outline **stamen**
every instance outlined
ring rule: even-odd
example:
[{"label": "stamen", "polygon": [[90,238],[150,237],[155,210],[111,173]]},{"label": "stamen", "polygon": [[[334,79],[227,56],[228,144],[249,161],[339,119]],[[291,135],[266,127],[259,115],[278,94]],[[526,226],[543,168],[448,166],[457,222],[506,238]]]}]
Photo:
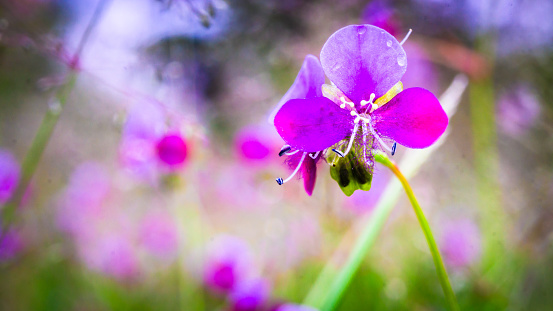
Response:
[{"label": "stamen", "polygon": [[291,147],[288,145],[284,145],[286,146],[283,146],[279,152],[279,156],[281,157],[282,156],[287,152],[291,150]]},{"label": "stamen", "polygon": [[370,97],[368,101],[364,100],[363,99],[360,103],[361,106],[364,106],[368,104],[372,104],[375,97],[375,93],[371,93]]},{"label": "stamen", "polygon": [[391,155],[394,156],[394,155],[396,151],[397,144],[395,141],[392,147]]},{"label": "stamen", "polygon": [[344,157],[344,154],[340,151],[336,149],[332,149],[332,151],[336,153],[337,154],[339,155],[337,156]]},{"label": "stamen", "polygon": [[346,100],[344,96],[342,96],[341,95],[340,100],[342,103],[341,105],[340,103],[340,108],[344,109],[346,105],[348,105],[352,108],[354,108],[354,104],[353,103]]},{"label": "stamen", "polygon": [[[384,148],[390,152],[392,152],[392,151],[384,142],[379,136],[374,129],[372,125],[372,122],[367,122],[367,124],[369,124],[370,131],[373,136],[376,137],[380,145]],[[369,121],[371,121],[371,120],[369,116]]]},{"label": "stamen", "polygon": [[320,152],[321,151],[319,151],[314,154],[315,155],[309,154],[309,155],[312,159],[316,159]]},{"label": "stamen", "polygon": [[304,152],[296,168],[293,172],[288,178],[284,180],[281,178],[276,178],[276,182],[280,185],[281,185],[287,182],[292,179],[299,170],[307,154],[307,152]]},{"label": "stamen", "polygon": [[407,34],[404,38],[400,43],[400,45],[403,45],[409,37],[411,35],[412,31],[412,29],[409,29],[408,33]]}]

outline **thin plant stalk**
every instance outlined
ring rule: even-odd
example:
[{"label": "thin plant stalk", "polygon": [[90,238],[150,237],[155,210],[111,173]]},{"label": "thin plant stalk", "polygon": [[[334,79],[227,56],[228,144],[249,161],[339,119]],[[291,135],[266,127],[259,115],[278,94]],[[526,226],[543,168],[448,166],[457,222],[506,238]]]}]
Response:
[{"label": "thin plant stalk", "polygon": [[22,163],[22,175],[15,192],[9,201],[2,209],[2,233],[6,230],[13,220],[17,206],[19,206],[26,190],[34,174],[46,147],[58,122],[60,116],[68,100],[69,95],[74,88],[78,74],[79,60],[85,46],[88,41],[93,30],[110,0],[101,0],[97,5],[93,14],[80,40],[75,53],[73,57],[68,65],[70,70],[66,78],[66,82],[61,86],[49,104],[48,109],[42,120],[29,149]]},{"label": "thin plant stalk", "polygon": [[410,202],[412,205],[428,244],[438,275],[441,286],[444,293],[450,310],[459,310],[456,298],[451,286],[448,275],[437,245],[432,233],[431,229],[422,209],[419,204],[409,183],[396,165],[384,154],[380,153],[380,154],[375,155],[375,160],[387,167],[392,171],[402,184],[408,197]]}]

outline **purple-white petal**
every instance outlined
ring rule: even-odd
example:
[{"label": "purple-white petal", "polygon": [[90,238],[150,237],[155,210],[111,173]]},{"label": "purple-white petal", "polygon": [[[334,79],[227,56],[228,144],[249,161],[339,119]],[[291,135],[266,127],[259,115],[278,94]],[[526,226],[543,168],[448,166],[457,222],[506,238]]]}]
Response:
[{"label": "purple-white petal", "polygon": [[322,95],[321,87],[325,82],[325,75],[318,59],[312,55],[307,55],[297,76],[293,84],[281,99],[274,110],[270,117],[270,121],[274,124],[274,117],[279,110],[285,103],[291,99],[301,99],[317,97],[321,97]]},{"label": "purple-white petal", "polygon": [[381,137],[386,137],[395,141],[399,144],[411,148],[426,148],[436,141],[444,132],[448,124],[448,118],[436,97],[428,90],[421,88],[409,88],[400,93],[393,98],[388,103],[374,111],[371,115],[375,129]]},{"label": "purple-white petal", "polygon": [[317,97],[309,99],[293,99],[285,103],[278,112],[275,117],[274,122],[277,131],[284,141],[294,149],[306,152],[316,152],[327,148],[341,140],[351,133],[354,119],[347,110],[341,108],[330,100],[324,97]]},{"label": "purple-white petal", "polygon": [[322,49],[320,57],[323,69],[329,79],[350,99],[358,106],[361,100],[369,100],[371,93],[375,93],[377,99],[383,95],[398,82],[406,71],[407,63],[406,52],[394,37],[384,30],[371,25],[350,25],[339,30],[329,37]]}]

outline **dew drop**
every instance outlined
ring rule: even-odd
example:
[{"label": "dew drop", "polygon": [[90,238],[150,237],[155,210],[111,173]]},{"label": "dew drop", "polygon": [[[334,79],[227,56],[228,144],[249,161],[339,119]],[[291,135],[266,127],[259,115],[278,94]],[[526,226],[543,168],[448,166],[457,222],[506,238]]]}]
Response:
[{"label": "dew drop", "polygon": [[392,45],[392,41],[390,40],[388,40],[386,44],[387,44],[388,47],[391,47]]},{"label": "dew drop", "polygon": [[61,103],[57,100],[53,100],[48,103],[48,108],[51,113],[55,115],[59,114],[61,112],[62,108]]},{"label": "dew drop", "polygon": [[397,58],[397,62],[399,66],[405,66],[406,64],[406,57],[403,55],[399,55]]},{"label": "dew drop", "polygon": [[366,28],[364,27],[359,27],[358,30],[358,34],[361,35],[365,33],[366,32]]}]

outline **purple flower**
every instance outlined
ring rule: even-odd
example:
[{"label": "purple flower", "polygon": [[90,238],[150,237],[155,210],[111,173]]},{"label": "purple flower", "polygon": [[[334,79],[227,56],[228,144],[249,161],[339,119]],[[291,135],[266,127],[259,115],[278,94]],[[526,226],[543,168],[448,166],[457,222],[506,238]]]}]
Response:
[{"label": "purple flower", "polygon": [[235,311],[251,311],[262,310],[262,308],[269,298],[270,287],[267,281],[261,278],[254,278],[241,283],[233,290],[229,296],[229,299],[231,306],[230,310]]},{"label": "purple flower", "polygon": [[540,110],[540,104],[538,98],[528,85],[519,85],[504,93],[500,97],[498,101],[498,119],[501,129],[508,134],[515,137],[523,134],[531,127],[539,116]]},{"label": "purple flower", "polygon": [[253,164],[254,163],[265,163],[270,159],[269,155],[278,150],[278,146],[281,142],[280,138],[276,135],[272,129],[266,126],[253,125],[255,126],[248,126],[243,128],[236,134],[235,141],[235,149],[240,158],[246,162]]},{"label": "purple flower", "polygon": [[278,307],[276,310],[277,311],[316,311],[318,310],[314,308],[309,306],[299,305],[287,303],[279,306]]},{"label": "purple flower", "polygon": [[20,252],[23,247],[23,242],[20,235],[15,229],[10,229],[3,234],[0,233],[0,260],[8,260],[12,258],[19,252]]},{"label": "purple flower", "polygon": [[161,211],[151,212],[146,215],[142,221],[140,231],[141,241],[146,250],[152,254],[162,258],[171,259],[175,257],[178,247],[178,232],[176,224],[169,214]]},{"label": "purple flower", "polygon": [[366,5],[362,13],[361,18],[362,22],[366,24],[370,24],[383,29],[389,33],[394,36],[398,35],[400,31],[400,25],[399,21],[395,18],[394,9],[388,1],[382,0],[375,0]]},{"label": "purple flower", "polygon": [[451,221],[446,224],[443,231],[440,246],[442,253],[447,264],[453,267],[459,268],[467,266],[475,262],[478,258],[480,254],[481,244],[480,232],[477,225],[469,219],[460,219],[462,220]]},{"label": "purple flower", "polygon": [[245,242],[237,238],[229,236],[218,236],[212,243],[208,252],[208,256],[204,271],[204,281],[214,292],[228,293],[235,289],[240,283],[244,282],[250,278],[253,260],[249,248]]},{"label": "purple flower", "polygon": [[161,162],[165,164],[169,167],[173,169],[181,167],[184,163],[187,157],[188,152],[186,143],[182,137],[179,133],[168,133],[160,139],[157,143],[156,148],[158,157]]},{"label": "purple flower", "polygon": [[[324,72],[318,59],[312,55],[307,55],[301,68],[293,84],[277,105],[275,111],[271,117],[276,127],[276,118],[278,114],[284,106],[291,106],[288,103],[295,99],[308,99],[317,98],[322,96],[322,92],[321,88],[325,81]],[[289,155],[290,157],[287,161],[288,165],[294,170],[291,176],[284,180],[280,178],[276,181],[282,184],[292,179],[295,174],[300,172],[300,176],[304,178],[304,187],[308,195],[312,194],[316,180],[316,164],[323,157],[319,151],[312,154],[308,154],[299,150],[292,151],[292,147],[286,144],[278,155]],[[292,103],[292,108],[295,107]]]},{"label": "purple flower", "polygon": [[6,203],[10,198],[13,194],[17,187],[20,177],[20,168],[18,162],[11,152],[7,150],[0,149],[0,206]]},{"label": "purple flower", "polygon": [[[377,27],[369,25],[352,25],[343,28],[334,33],[323,46],[320,57],[322,68],[334,85],[324,85],[322,92],[324,97],[314,92],[317,96],[288,96],[292,89],[285,96],[286,102],[280,106],[274,118],[274,124],[279,134],[288,145],[287,151],[302,153],[298,168],[306,158],[320,156],[329,147],[342,159],[352,150],[357,161],[365,164],[367,170],[372,173],[373,154],[374,150],[385,149],[393,153],[386,140],[411,148],[424,148],[429,146],[441,136],[448,124],[448,118],[435,96],[427,90],[420,88],[411,88],[404,90],[400,81],[406,70],[407,64],[406,54],[401,44],[387,32]],[[284,180],[280,178],[276,181],[281,184],[291,179]]]}]

